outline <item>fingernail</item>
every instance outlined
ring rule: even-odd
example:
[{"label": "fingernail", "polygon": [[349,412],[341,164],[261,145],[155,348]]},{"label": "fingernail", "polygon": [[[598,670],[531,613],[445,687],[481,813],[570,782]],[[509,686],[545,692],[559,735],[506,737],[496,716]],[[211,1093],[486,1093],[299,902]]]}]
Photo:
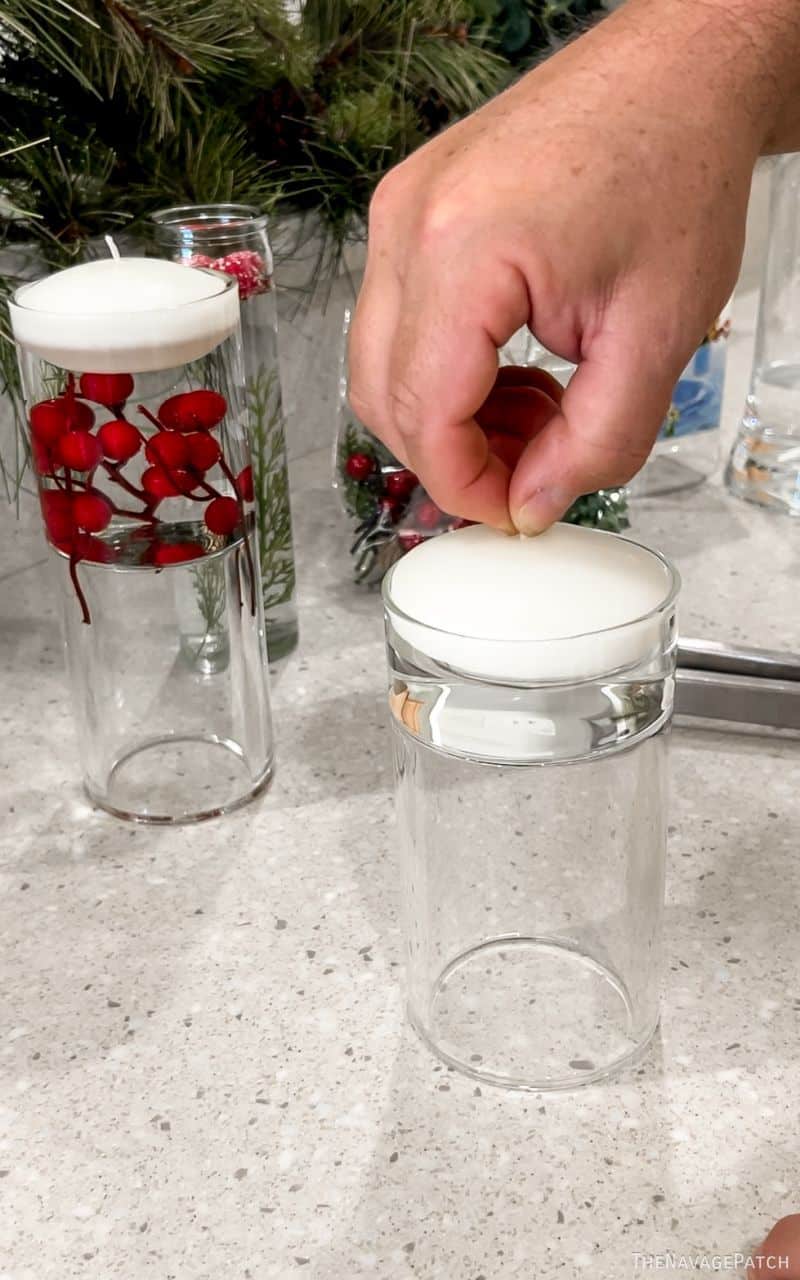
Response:
[{"label": "fingernail", "polygon": [[535,491],[516,513],[514,518],[518,531],[527,536],[533,536],[544,531],[557,521],[575,501],[575,495],[558,488],[543,488]]}]

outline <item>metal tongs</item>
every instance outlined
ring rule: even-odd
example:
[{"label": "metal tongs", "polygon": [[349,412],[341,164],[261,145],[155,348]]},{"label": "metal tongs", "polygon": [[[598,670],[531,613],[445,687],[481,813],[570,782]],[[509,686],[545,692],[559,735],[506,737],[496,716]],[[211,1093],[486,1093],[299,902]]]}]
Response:
[{"label": "metal tongs", "polygon": [[800,733],[800,655],[739,647],[710,641],[680,639],[678,647],[675,714],[684,719],[715,722]]}]

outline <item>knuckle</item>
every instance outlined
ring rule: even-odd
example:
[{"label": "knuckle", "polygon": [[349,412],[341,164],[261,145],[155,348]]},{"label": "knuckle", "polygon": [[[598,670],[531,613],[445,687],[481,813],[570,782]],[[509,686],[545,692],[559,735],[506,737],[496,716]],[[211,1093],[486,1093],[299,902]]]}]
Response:
[{"label": "knuckle", "polygon": [[368,427],[375,428],[381,416],[377,408],[374,397],[357,377],[354,381],[351,377],[347,398],[348,403],[353,413]]},{"label": "knuckle", "polygon": [[429,195],[419,216],[418,232],[419,246],[423,251],[427,249],[437,250],[442,244],[452,244],[454,238],[464,228],[465,208],[463,201],[450,193],[433,190]]},{"label": "knuckle", "polygon": [[397,217],[398,209],[402,199],[402,192],[406,184],[398,167],[389,171],[378,184],[371,198],[368,218],[370,235],[378,234]]},{"label": "knuckle", "polygon": [[422,398],[405,379],[399,378],[391,386],[389,392],[389,401],[390,409],[396,428],[404,438],[412,440],[418,436],[424,428]]}]

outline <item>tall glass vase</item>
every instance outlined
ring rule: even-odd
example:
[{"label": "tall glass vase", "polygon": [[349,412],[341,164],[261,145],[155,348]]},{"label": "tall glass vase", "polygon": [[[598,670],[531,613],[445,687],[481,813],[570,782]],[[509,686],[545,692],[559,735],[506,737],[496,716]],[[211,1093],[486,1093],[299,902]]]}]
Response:
[{"label": "tall glass vase", "polygon": [[[155,213],[151,220],[153,244],[157,254],[188,265],[210,268],[236,277],[239,289],[248,416],[253,458],[252,488],[257,514],[264,612],[270,660],[287,655],[298,642],[298,623],[295,596],[295,570],[284,422],[278,366],[276,301],[272,278],[272,257],[265,216],[252,206],[226,203],[168,208]],[[198,662],[205,667],[226,661],[217,644],[214,626],[214,592],[203,585],[207,636]],[[197,648],[197,637],[187,636],[187,645]]]},{"label": "tall glass vase", "polygon": [[778,157],[772,174],[769,237],[756,333],[754,360],[749,391],[736,440],[729,459],[725,478],[729,490],[738,497],[791,515],[800,516],[800,154]]},{"label": "tall glass vase", "polygon": [[[272,736],[253,504],[248,482],[252,467],[245,420],[238,299],[234,282],[217,273],[184,270],[168,262],[133,257],[82,264],[20,288],[9,310],[19,354],[27,442],[38,485],[43,524],[60,601],[84,786],[93,802],[117,816],[152,824],[195,821],[239,807],[266,786],[272,771]],[[218,632],[227,654],[224,669],[202,674],[182,658],[185,633],[201,630],[186,602],[198,602],[197,583],[214,583]]]}]

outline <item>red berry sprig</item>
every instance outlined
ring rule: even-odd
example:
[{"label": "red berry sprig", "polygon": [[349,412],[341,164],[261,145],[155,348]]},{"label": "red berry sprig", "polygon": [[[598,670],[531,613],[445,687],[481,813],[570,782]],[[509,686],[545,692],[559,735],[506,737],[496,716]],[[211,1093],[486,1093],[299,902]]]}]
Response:
[{"label": "red berry sprig", "polygon": [[226,536],[232,533],[239,522],[240,515],[239,504],[233,497],[220,496],[213,499],[206,508],[204,518],[206,526],[210,532],[217,535]]},{"label": "red berry sprig", "polygon": [[398,499],[409,499],[419,484],[418,477],[408,469],[403,468],[397,471],[391,472],[385,476],[384,485],[388,495]]},{"label": "red berry sprig", "polygon": [[52,446],[67,432],[75,430],[90,431],[94,424],[95,415],[89,406],[69,395],[64,395],[37,403],[30,410],[30,425],[33,438],[45,446]]},{"label": "red berry sprig", "polygon": [[96,490],[87,490],[72,496],[72,516],[76,525],[87,533],[96,534],[106,529],[110,523],[113,513],[113,507],[111,501],[102,493]]},{"label": "red berry sprig", "polygon": [[211,430],[222,421],[227,411],[227,401],[220,393],[210,389],[198,389],[171,397],[161,405],[158,416],[161,425],[168,430],[185,433]]},{"label": "red berry sprig", "polygon": [[449,516],[433,501],[421,485],[418,477],[412,470],[397,463],[382,464],[380,451],[365,441],[363,446],[355,449],[345,457],[342,467],[343,475],[353,486],[346,485],[346,501],[349,512],[358,520],[356,535],[351,551],[357,561],[356,575],[359,581],[369,580],[370,569],[364,567],[370,555],[379,567],[387,562],[378,557],[376,549],[394,541],[402,553],[408,552],[437,534],[464,527],[472,522]]},{"label": "red berry sprig", "polygon": [[209,471],[220,462],[221,454],[221,449],[217,441],[209,435],[202,432],[198,432],[178,437],[185,442],[188,452],[188,461],[192,468],[202,473]]},{"label": "red berry sprig", "polygon": [[205,554],[203,546],[196,542],[169,543],[165,542],[157,542],[151,546],[149,559],[155,566],[162,567],[183,563],[200,558]]},{"label": "red berry sprig", "polygon": [[141,477],[142,487],[149,498],[159,502],[165,499],[181,496],[189,497],[197,487],[197,476],[185,468],[169,468],[160,463],[146,468]]},{"label": "red berry sprig", "polygon": [[145,445],[145,455],[148,461],[155,465],[161,464],[167,468],[183,467],[188,463],[190,452],[186,439],[182,435],[169,431],[159,431],[148,440]]},{"label": "red berry sprig", "polygon": [[142,444],[142,436],[134,425],[123,419],[115,419],[105,423],[99,428],[98,436],[105,458],[120,463],[125,463],[137,454]]},{"label": "red berry sprig", "polygon": [[63,490],[53,489],[45,489],[40,492],[40,504],[47,534],[51,541],[57,544],[69,539],[75,531],[75,523],[72,510],[72,496]]},{"label": "red berry sprig", "polygon": [[107,374],[101,373],[83,373],[79,380],[80,394],[86,398],[111,409],[121,407],[130,397],[134,388],[134,378],[128,373]]},{"label": "red berry sprig", "polygon": [[254,500],[254,483],[252,466],[248,465],[236,476],[235,486],[237,493],[244,503],[252,503]]},{"label": "red berry sprig", "polygon": [[[113,547],[97,536],[108,528],[115,514],[147,522],[153,536],[147,560],[159,569],[205,556],[207,549],[199,542],[174,542],[155,535],[161,521],[154,511],[164,499],[182,497],[205,503],[204,522],[210,534],[226,538],[245,523],[245,505],[255,500],[251,466],[233,475],[219,442],[210,434],[222,421],[228,409],[226,398],[215,389],[201,388],[168,397],[154,415],[142,404],[137,409],[154,430],[149,437],[123,413],[135,386],[132,375],[85,373],[76,381],[70,374],[63,394],[33,405],[30,412],[32,457],[39,476],[55,487],[42,487],[40,498],[48,539],[70,558],[70,571],[86,622],[89,610],[75,570],[81,558],[106,563],[116,555]],[[95,486],[93,476],[98,467],[142,506],[139,511],[125,509]],[[138,481],[124,474],[124,466],[143,450],[147,464]],[[207,476],[218,465],[235,495],[220,493]],[[111,410],[115,417],[95,429],[95,414],[86,399]],[[242,549],[249,565],[252,603],[255,609],[255,572],[248,540]]]},{"label": "red berry sprig", "polygon": [[59,438],[56,448],[58,457],[65,467],[80,472],[92,471],[101,461],[103,453],[102,447],[99,440],[88,431],[79,429],[67,432]]},{"label": "red berry sprig", "polygon": [[365,481],[372,475],[375,469],[374,459],[368,454],[363,452],[355,452],[348,457],[345,464],[345,471],[350,478],[360,483]]}]

